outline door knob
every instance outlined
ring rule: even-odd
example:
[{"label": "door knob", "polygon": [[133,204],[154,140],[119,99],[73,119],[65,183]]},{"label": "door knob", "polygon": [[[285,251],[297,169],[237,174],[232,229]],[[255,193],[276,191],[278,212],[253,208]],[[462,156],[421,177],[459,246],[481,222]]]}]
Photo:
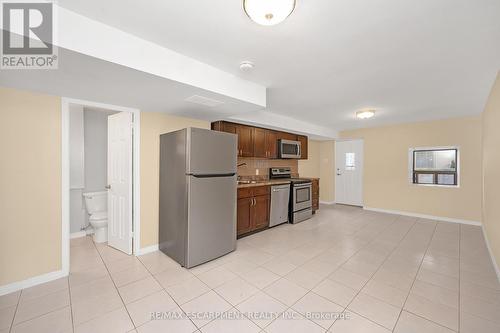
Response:
[{"label": "door knob", "polygon": [[111,185],[106,185],[105,188],[107,189],[111,189]]}]

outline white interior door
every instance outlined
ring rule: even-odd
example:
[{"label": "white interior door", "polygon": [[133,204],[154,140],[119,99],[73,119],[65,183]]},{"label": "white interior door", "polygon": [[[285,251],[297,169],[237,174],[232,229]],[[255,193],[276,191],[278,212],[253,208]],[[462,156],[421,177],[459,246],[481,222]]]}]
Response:
[{"label": "white interior door", "polygon": [[335,203],[359,206],[363,206],[363,140],[347,140],[345,141],[337,141],[335,147],[335,170],[336,174],[335,183]]},{"label": "white interior door", "polygon": [[109,245],[128,254],[132,254],[132,113],[128,112],[122,112],[108,116],[108,162],[107,166],[108,188],[108,245]]}]

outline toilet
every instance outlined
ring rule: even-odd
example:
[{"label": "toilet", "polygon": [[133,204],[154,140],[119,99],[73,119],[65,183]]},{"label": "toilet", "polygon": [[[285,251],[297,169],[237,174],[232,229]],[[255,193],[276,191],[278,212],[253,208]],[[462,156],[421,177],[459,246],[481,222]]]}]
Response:
[{"label": "toilet", "polygon": [[107,202],[107,191],[103,191],[99,192],[94,192],[82,193],[85,200],[85,204],[87,212],[89,215],[89,224],[93,227],[94,233],[93,238],[94,242],[99,243],[107,242],[108,238],[108,225]]}]

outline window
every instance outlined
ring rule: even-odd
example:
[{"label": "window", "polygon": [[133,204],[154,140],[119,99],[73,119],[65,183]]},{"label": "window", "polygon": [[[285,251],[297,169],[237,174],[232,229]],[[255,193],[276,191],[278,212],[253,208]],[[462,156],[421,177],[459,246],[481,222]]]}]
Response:
[{"label": "window", "polygon": [[415,184],[441,185],[454,186],[458,186],[458,149],[454,148],[433,148],[429,149],[412,149],[412,182]]},{"label": "window", "polygon": [[345,160],[345,170],[355,170],[355,153],[346,153]]}]

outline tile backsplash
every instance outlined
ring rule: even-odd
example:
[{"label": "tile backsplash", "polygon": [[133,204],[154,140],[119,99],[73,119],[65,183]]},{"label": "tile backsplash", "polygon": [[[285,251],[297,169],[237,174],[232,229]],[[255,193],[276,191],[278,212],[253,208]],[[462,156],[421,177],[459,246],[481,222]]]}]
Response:
[{"label": "tile backsplash", "polygon": [[264,180],[269,178],[269,169],[273,167],[290,167],[291,171],[293,177],[298,177],[298,160],[289,159],[273,159],[275,160],[268,159],[250,158],[238,157],[238,164],[246,163],[246,165],[238,167],[238,175],[243,179],[260,180]]}]

